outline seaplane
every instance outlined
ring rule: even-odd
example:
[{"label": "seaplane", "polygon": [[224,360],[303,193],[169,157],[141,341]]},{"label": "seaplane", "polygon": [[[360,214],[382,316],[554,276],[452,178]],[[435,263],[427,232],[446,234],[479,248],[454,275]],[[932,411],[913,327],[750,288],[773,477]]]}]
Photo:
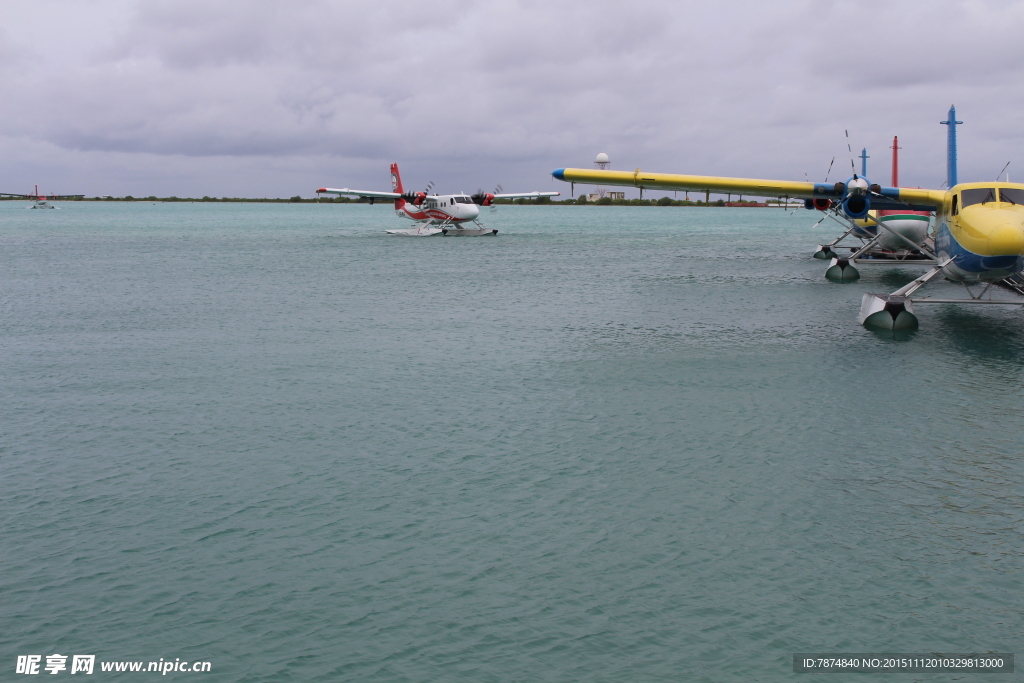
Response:
[{"label": "seaplane", "polygon": [[0,197],[7,197],[15,199],[24,199],[33,200],[33,205],[29,208],[34,209],[55,209],[56,207],[49,203],[50,200],[57,200],[80,199],[85,195],[48,195],[40,194],[38,190],[38,185],[34,185],[34,194],[28,195],[24,194],[0,193]]},{"label": "seaplane", "polygon": [[385,230],[388,234],[423,237],[440,234],[446,236],[471,236],[496,235],[498,230],[486,227],[479,220],[479,206],[493,207],[494,200],[501,199],[548,197],[559,196],[559,192],[541,192],[503,193],[497,190],[493,193],[478,192],[472,195],[462,193],[446,195],[429,194],[432,186],[421,192],[405,192],[397,163],[390,165],[393,192],[384,192],[326,188],[318,188],[317,194],[333,194],[369,198],[371,205],[376,199],[393,200],[395,213],[399,217],[415,221],[416,225],[410,228]]},{"label": "seaplane", "polygon": [[[829,201],[816,203],[812,200],[805,200],[805,208],[812,209],[825,207],[825,214],[814,226],[829,218],[847,229],[837,238],[826,244],[819,244],[813,256],[819,259],[832,259],[824,275],[828,280],[843,282],[858,279],[860,275],[856,265],[935,266],[934,243],[930,236],[930,223],[932,212],[909,209],[872,210],[862,219],[849,219]],[[892,147],[892,166],[891,187],[898,187],[899,148],[898,136],[894,136]],[[867,177],[867,149],[861,149],[861,177]],[[842,243],[849,237],[860,240],[852,245]],[[839,255],[843,249],[852,252],[844,258]]]},{"label": "seaplane", "polygon": [[[872,210],[935,212],[933,264],[924,274],[890,294],[864,293],[858,319],[864,326],[888,330],[909,330],[919,326],[914,305],[942,303],[959,304],[1024,305],[1024,183],[990,182],[958,183],[956,164],[956,124],[956,110],[951,106],[948,120],[939,122],[947,126],[947,190],[880,186],[857,172],[844,182],[821,183],[690,175],[570,168],[560,168],[552,172],[553,178],[572,183],[626,186],[645,189],[699,191],[769,197],[798,197],[823,212],[834,206],[849,220],[866,220]],[[962,284],[968,296],[961,298],[919,297],[914,294],[937,275]],[[1009,289],[1019,296],[1011,299],[995,296],[995,292]],[[886,227],[876,216],[872,221],[877,229]]]}]

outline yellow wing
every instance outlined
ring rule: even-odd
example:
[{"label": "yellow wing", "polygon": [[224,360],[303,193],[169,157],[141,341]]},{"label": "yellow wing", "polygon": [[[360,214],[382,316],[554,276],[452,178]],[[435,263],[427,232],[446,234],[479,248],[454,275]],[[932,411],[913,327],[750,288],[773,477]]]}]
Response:
[{"label": "yellow wing", "polygon": [[[821,198],[841,201],[850,194],[851,189],[843,182],[834,184],[711,176],[654,173],[638,170],[630,172],[589,169],[561,168],[551,173],[557,179],[572,183],[635,187],[644,189],[696,191],[766,197],[787,197],[808,199]],[[871,203],[873,208],[906,208],[910,205],[922,209],[930,209],[941,205],[946,195],[945,191],[904,188],[886,188],[876,185],[868,186],[864,186],[873,195]]]}]

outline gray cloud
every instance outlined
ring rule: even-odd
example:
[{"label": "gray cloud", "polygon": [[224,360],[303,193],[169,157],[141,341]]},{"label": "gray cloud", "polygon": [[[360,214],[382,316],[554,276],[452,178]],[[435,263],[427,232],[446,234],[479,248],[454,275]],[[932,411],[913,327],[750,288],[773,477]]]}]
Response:
[{"label": "gray cloud", "polygon": [[[944,128],[937,124],[952,101],[967,124],[962,129],[962,177],[991,175],[1021,150],[1021,72],[1024,67],[1024,2],[830,2],[814,0],[705,3],[652,2],[639,6],[608,2],[301,2],[96,1],[77,4],[45,1],[14,15],[0,34],[0,70],[9,98],[0,113],[0,148],[8,162],[0,172],[5,188],[55,178],[66,191],[123,194],[305,195],[321,184],[379,187],[387,184],[386,165],[391,161],[444,187],[549,187],[548,171],[563,165],[588,165],[597,151],[607,151],[618,168],[789,178],[820,177],[834,154],[848,168],[843,130],[886,171],[886,149],[894,133],[902,137],[904,182],[936,187],[944,178]],[[24,31],[40,16],[47,16],[49,31]]]}]

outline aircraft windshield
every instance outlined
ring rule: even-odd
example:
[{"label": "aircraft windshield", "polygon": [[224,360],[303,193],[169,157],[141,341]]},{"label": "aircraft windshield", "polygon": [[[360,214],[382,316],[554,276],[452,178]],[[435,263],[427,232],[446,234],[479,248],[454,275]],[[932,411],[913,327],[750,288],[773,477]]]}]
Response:
[{"label": "aircraft windshield", "polygon": [[1024,205],[1024,189],[1012,188],[1000,188],[1000,197],[1002,202],[1004,202],[1019,205]]},{"label": "aircraft windshield", "polygon": [[469,204],[473,202],[469,197],[465,196],[457,196],[453,198],[455,203]]},{"label": "aircraft windshield", "polygon": [[977,204],[984,204],[988,202],[996,202],[995,192],[995,188],[975,188],[973,189],[966,189],[961,192],[962,199],[961,204],[961,209]]}]

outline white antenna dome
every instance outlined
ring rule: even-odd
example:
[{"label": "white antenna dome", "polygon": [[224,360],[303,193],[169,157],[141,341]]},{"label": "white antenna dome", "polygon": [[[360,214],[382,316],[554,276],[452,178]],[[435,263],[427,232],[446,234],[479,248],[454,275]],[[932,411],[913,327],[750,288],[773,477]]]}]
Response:
[{"label": "white antenna dome", "polygon": [[609,163],[609,158],[607,154],[601,151],[596,158],[595,163]]}]

